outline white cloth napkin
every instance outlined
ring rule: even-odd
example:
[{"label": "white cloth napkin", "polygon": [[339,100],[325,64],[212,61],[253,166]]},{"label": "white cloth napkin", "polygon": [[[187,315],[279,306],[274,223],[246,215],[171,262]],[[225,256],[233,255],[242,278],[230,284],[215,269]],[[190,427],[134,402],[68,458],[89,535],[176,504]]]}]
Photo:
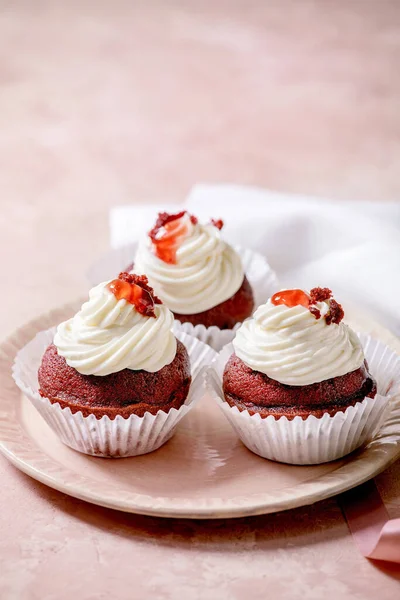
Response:
[{"label": "white cloth napkin", "polygon": [[[201,184],[194,187],[183,206],[204,221],[212,217],[225,219],[224,234],[227,240],[258,250],[265,255],[278,276],[282,287],[300,287],[308,289],[315,286],[330,287],[338,299],[344,301],[349,300],[367,308],[396,333],[400,335],[400,203],[345,202],[276,193],[264,189],[232,185],[211,185]],[[181,205],[151,205],[120,206],[112,209],[110,217],[111,245],[115,248],[132,242],[150,228],[158,211],[178,211]]]}]

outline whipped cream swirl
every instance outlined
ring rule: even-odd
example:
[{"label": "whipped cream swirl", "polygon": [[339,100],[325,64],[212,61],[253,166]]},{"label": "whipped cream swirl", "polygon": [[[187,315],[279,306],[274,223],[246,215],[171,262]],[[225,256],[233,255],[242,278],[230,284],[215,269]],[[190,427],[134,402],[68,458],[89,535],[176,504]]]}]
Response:
[{"label": "whipped cream swirl", "polygon": [[191,222],[189,215],[185,213],[184,218],[188,233],[176,253],[176,264],[170,264],[163,261],[154,254],[151,240],[148,236],[140,243],[134,262],[135,273],[146,274],[155,292],[172,312],[183,314],[196,314],[212,308],[233,296],[241,286],[244,278],[244,272],[240,257],[231,246],[222,240],[218,228],[211,224],[203,225]]},{"label": "whipped cream swirl", "polygon": [[327,324],[323,317],[329,312],[329,301],[316,302],[315,307],[321,312],[321,318],[317,319],[308,309],[300,305],[290,308],[284,305],[275,305],[270,301],[259,307],[252,318],[244,322],[239,329],[233,342],[236,355],[248,366],[283,384],[294,386],[304,386],[346,374],[357,369],[363,364],[364,358],[363,349],[357,336],[344,322]]},{"label": "whipped cream swirl", "polygon": [[172,362],[176,354],[176,339],[171,330],[173,323],[173,315],[166,306],[159,304],[154,307],[156,318],[141,315],[132,304],[123,299],[118,300],[114,294],[107,288],[108,282],[104,282],[93,288],[89,294],[89,299],[75,316],[59,325],[54,340],[59,355],[64,357],[68,365],[74,368],[81,374],[103,376],[118,372],[126,368],[133,370],[143,370],[154,373]]}]

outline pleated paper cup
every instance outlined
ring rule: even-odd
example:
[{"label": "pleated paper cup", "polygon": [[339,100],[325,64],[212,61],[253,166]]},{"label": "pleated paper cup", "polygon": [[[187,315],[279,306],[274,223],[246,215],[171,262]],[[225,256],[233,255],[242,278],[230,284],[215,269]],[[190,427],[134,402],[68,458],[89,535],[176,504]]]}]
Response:
[{"label": "pleated paper cup", "polygon": [[[238,246],[234,246],[235,251],[240,255],[245,273],[252,288],[254,296],[255,308],[267,301],[269,297],[279,289],[279,283],[276,275],[269,265],[265,257],[258,252]],[[102,282],[117,276],[119,272],[132,267],[133,262],[137,248],[137,244],[133,244],[110,252],[93,264],[88,273],[88,277],[92,285],[96,285]],[[185,323],[175,320],[176,329],[188,334],[209,345],[217,351],[233,340],[236,331],[239,327],[240,323],[230,330],[222,330],[216,326],[207,327],[200,325],[195,326],[190,323]]]},{"label": "pleated paper cup", "polygon": [[311,415],[304,420],[298,415],[292,421],[283,416],[278,419],[271,415],[263,419],[259,414],[252,415],[246,410],[241,411],[236,407],[232,407],[225,401],[222,386],[222,377],[225,366],[233,350],[232,343],[225,347],[217,356],[205,374],[206,387],[216,401],[243,443],[253,452],[265,458],[284,463],[300,465],[320,464],[338,459],[352,452],[372,439],[391,410],[391,398],[400,391],[400,357],[388,347],[366,334],[359,335],[369,367],[370,372],[377,382],[377,395],[373,398],[366,398],[331,417],[327,412],[320,418]]},{"label": "pleated paper cup", "polygon": [[184,344],[190,357],[192,381],[186,403],[178,409],[172,408],[167,412],[160,410],[154,415],[147,413],[142,417],[132,414],[127,419],[119,415],[112,419],[105,415],[98,419],[92,414],[84,418],[81,411],[72,413],[69,407],[63,408],[57,403],[53,403],[39,394],[37,372],[46,348],[53,342],[55,327],[40,333],[17,353],[13,367],[13,378],[23,393],[33,404],[51,428],[66,445],[80,452],[94,456],[105,457],[129,457],[148,453],[158,449],[172,437],[178,424],[201,398],[204,394],[202,371],[215,357],[216,353],[208,346],[183,332],[176,333],[176,337]]}]

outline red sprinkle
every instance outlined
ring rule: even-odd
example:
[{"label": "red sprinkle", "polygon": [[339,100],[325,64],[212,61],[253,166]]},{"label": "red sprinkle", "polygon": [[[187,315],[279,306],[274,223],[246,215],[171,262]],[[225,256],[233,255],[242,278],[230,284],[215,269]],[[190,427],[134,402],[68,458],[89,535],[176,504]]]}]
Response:
[{"label": "red sprinkle", "polygon": [[321,302],[330,299],[332,296],[332,291],[328,288],[323,288],[317,287],[310,290],[310,296],[312,303]]},{"label": "red sprinkle", "polygon": [[135,306],[136,310],[141,314],[148,317],[156,317],[154,305],[162,303],[160,299],[155,295],[153,290],[148,284],[148,278],[144,275],[137,275],[125,272],[121,272],[118,277],[109,283],[107,287],[115,296],[118,300],[123,299]]},{"label": "red sprinkle", "polygon": [[217,229],[221,230],[223,228],[224,224],[223,220],[221,219],[215,220],[217,219],[211,219],[211,224],[215,226]]},{"label": "red sprinkle", "polygon": [[310,312],[317,320],[321,318],[321,313],[319,309],[315,306],[310,306],[309,309]]},{"label": "red sprinkle", "polygon": [[344,316],[344,312],[342,306],[333,299],[329,300],[329,312],[325,316],[325,320],[328,325],[332,324],[330,323],[339,324]]}]

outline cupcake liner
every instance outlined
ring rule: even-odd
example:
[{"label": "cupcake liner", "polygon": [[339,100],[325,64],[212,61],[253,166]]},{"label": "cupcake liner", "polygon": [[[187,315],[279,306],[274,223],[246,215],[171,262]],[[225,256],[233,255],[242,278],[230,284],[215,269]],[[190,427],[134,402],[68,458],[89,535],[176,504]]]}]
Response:
[{"label": "cupcake liner", "polygon": [[84,418],[81,411],[72,413],[69,407],[63,408],[57,403],[53,404],[46,398],[41,397],[38,391],[38,381],[37,374],[45,349],[52,343],[56,327],[40,333],[17,353],[13,367],[13,378],[23,393],[32,403],[51,428],[65,444],[78,451],[90,455],[104,457],[127,457],[149,453],[159,448],[172,437],[179,422],[204,394],[202,371],[217,354],[209,346],[182,332],[176,333],[177,338],[186,346],[191,362],[192,382],[185,404],[178,409],[173,408],[166,412],[160,409],[155,416],[147,412],[143,417],[131,414],[128,419],[118,415],[113,421],[106,414],[99,420],[92,414]]},{"label": "cupcake liner", "polygon": [[332,417],[327,413],[320,418],[311,415],[304,421],[299,415],[290,421],[284,416],[276,419],[271,415],[263,419],[259,414],[251,415],[247,410],[241,411],[236,407],[231,407],[224,399],[222,388],[222,376],[226,363],[233,351],[232,343],[225,347],[217,356],[212,365],[205,373],[206,387],[216,401],[244,444],[253,452],[267,459],[285,463],[300,465],[320,464],[338,459],[350,453],[372,439],[389,413],[392,407],[392,399],[400,389],[400,357],[388,347],[366,334],[359,334],[371,373],[377,381],[377,395],[373,398],[367,398],[353,406],[348,407],[344,412],[338,412]]},{"label": "cupcake liner", "polygon": [[[265,257],[256,251],[238,246],[234,246],[236,252],[240,255],[245,273],[253,290],[254,295],[255,307],[265,303],[272,294],[278,290],[279,286],[276,274],[269,265]],[[92,265],[87,274],[91,284],[96,285],[101,282],[113,278],[122,270],[132,264],[137,248],[137,243],[115,250],[111,251]],[[224,346],[233,340],[236,331],[240,325],[239,323],[232,330],[222,330],[216,326],[207,327],[200,325],[195,326],[190,323],[182,323],[175,319],[175,330],[186,333],[209,345],[218,352]]]}]

